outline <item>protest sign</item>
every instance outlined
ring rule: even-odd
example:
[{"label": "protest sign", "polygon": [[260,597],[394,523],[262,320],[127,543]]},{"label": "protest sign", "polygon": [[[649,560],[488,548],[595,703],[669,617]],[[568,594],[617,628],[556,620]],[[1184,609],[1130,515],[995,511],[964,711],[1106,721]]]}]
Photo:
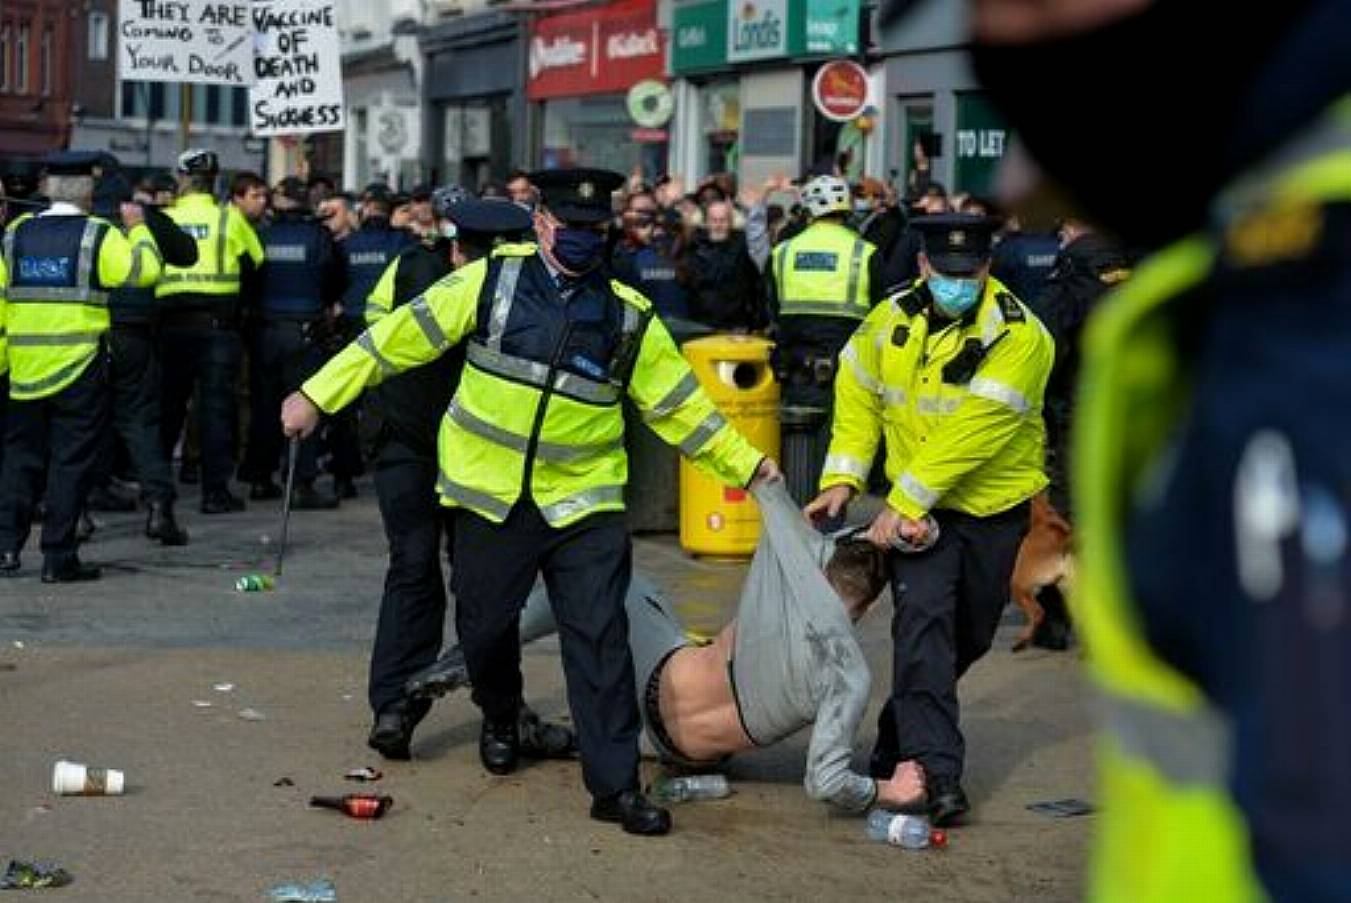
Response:
[{"label": "protest sign", "polygon": [[253,24],[256,31],[254,71],[256,81],[250,92],[251,129],[254,135],[268,136],[344,130],[345,122],[340,52],[334,3],[321,0],[268,0],[253,5]]},{"label": "protest sign", "polygon": [[253,27],[249,0],[119,0],[118,72],[121,78],[127,80],[235,85],[248,85],[254,82]]}]

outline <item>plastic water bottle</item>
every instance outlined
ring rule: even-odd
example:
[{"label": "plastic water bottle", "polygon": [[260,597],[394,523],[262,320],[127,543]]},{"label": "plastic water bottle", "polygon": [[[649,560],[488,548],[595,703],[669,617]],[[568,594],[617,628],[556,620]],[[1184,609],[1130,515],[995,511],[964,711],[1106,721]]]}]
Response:
[{"label": "plastic water bottle", "polygon": [[726,798],[730,795],[731,789],[726,777],[720,774],[702,774],[660,779],[653,785],[653,794],[657,800],[664,802],[680,802]]},{"label": "plastic water bottle", "polygon": [[874,841],[884,842],[907,849],[914,850],[924,849],[932,846],[941,847],[946,845],[946,833],[932,828],[928,819],[921,815],[906,815],[882,809],[876,809],[869,814],[867,821],[867,836]]}]

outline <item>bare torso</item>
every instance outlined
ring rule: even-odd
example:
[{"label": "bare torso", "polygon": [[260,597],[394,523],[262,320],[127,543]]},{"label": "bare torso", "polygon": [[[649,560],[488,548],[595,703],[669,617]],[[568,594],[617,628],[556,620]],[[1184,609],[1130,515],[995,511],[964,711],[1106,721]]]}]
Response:
[{"label": "bare torso", "polygon": [[732,654],[735,626],[735,621],[723,629],[712,643],[706,646],[687,646],[674,653],[662,670],[659,702],[663,722],[678,751],[687,758],[698,760],[713,760],[755,746],[742,727],[730,680],[727,664]]}]

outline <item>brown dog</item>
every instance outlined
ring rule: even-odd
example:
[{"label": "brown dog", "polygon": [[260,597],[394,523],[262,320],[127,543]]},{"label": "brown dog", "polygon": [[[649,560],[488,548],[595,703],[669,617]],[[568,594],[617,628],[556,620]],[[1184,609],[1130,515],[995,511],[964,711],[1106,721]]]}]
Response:
[{"label": "brown dog", "polygon": [[1028,620],[1011,649],[1016,653],[1028,647],[1046,614],[1037,597],[1042,588],[1055,585],[1067,596],[1073,573],[1070,526],[1051,504],[1044,492],[1032,498],[1029,529],[1020,546],[1011,581],[1011,594]]}]

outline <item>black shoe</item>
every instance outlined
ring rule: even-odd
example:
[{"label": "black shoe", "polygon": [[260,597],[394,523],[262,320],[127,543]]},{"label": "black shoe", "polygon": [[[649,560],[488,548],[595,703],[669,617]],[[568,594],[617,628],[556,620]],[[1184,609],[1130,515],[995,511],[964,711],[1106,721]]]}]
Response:
[{"label": "black shoe", "polygon": [[1064,651],[1069,648],[1072,629],[1072,624],[1063,596],[1056,587],[1049,587],[1038,596],[1046,616],[1035,632],[1031,642],[1034,647],[1055,651]]},{"label": "black shoe", "polygon": [[518,716],[519,751],[522,756],[535,759],[569,759],[577,753],[577,745],[574,731],[564,725],[544,721],[527,706],[523,705]]},{"label": "black shoe", "polygon": [[136,498],[119,493],[111,487],[100,486],[93,489],[88,494],[86,502],[89,509],[95,511],[119,513],[125,513],[135,511],[137,506]]},{"label": "black shoe", "polygon": [[957,823],[970,809],[970,803],[956,778],[931,778],[928,790],[930,820],[934,826],[942,827]]},{"label": "black shoe", "polygon": [[339,499],[335,496],[320,491],[311,484],[296,487],[292,494],[292,510],[331,510],[339,507]]},{"label": "black shoe", "polygon": [[249,495],[249,499],[253,501],[262,501],[280,499],[283,494],[282,488],[270,480],[252,484]]},{"label": "black shoe", "polygon": [[469,684],[469,677],[462,648],[455,644],[431,665],[416,673],[405,682],[404,689],[405,696],[411,699],[429,699],[438,698]]},{"label": "black shoe", "polygon": [[351,478],[343,477],[335,478],[335,494],[341,499],[346,500],[350,500],[358,498],[358,492],[354,482]]},{"label": "black shoe", "polygon": [[186,485],[196,485],[200,483],[200,466],[195,463],[189,463],[185,462],[180,465],[179,476],[179,481]]},{"label": "black shoe", "polygon": [[631,834],[649,836],[665,835],[671,831],[672,823],[669,811],[651,804],[642,794],[635,790],[627,790],[609,797],[594,799],[590,815],[595,820],[620,823],[624,831]]},{"label": "black shoe", "polygon": [[513,719],[505,722],[493,722],[485,717],[482,725],[479,745],[480,759],[485,769],[494,775],[506,775],[515,771],[518,765],[519,745],[519,735],[517,721]]},{"label": "black shoe", "polygon": [[96,531],[98,527],[97,523],[91,518],[87,511],[82,511],[77,522],[76,531],[76,536],[77,542],[83,543],[91,538]]},{"label": "black shoe", "polygon": [[201,513],[211,515],[239,512],[245,510],[245,504],[243,500],[233,495],[227,490],[217,490],[204,493],[200,506]]},{"label": "black shoe", "polygon": [[4,552],[0,554],[0,575],[7,576],[13,576],[17,574],[21,566],[19,554],[16,552]]},{"label": "black shoe", "polygon": [[187,544],[189,540],[188,532],[176,523],[172,502],[150,502],[145,529],[145,535],[152,540],[159,540],[164,546],[182,546]]},{"label": "black shoe", "polygon": [[410,705],[399,701],[385,707],[377,716],[368,738],[368,746],[377,751],[386,759],[404,761],[411,759],[411,741],[413,732],[430,708],[428,703]]},{"label": "black shoe", "polygon": [[101,568],[84,564],[75,557],[60,565],[45,563],[41,575],[42,582],[50,584],[61,583],[87,582],[101,579]]}]

